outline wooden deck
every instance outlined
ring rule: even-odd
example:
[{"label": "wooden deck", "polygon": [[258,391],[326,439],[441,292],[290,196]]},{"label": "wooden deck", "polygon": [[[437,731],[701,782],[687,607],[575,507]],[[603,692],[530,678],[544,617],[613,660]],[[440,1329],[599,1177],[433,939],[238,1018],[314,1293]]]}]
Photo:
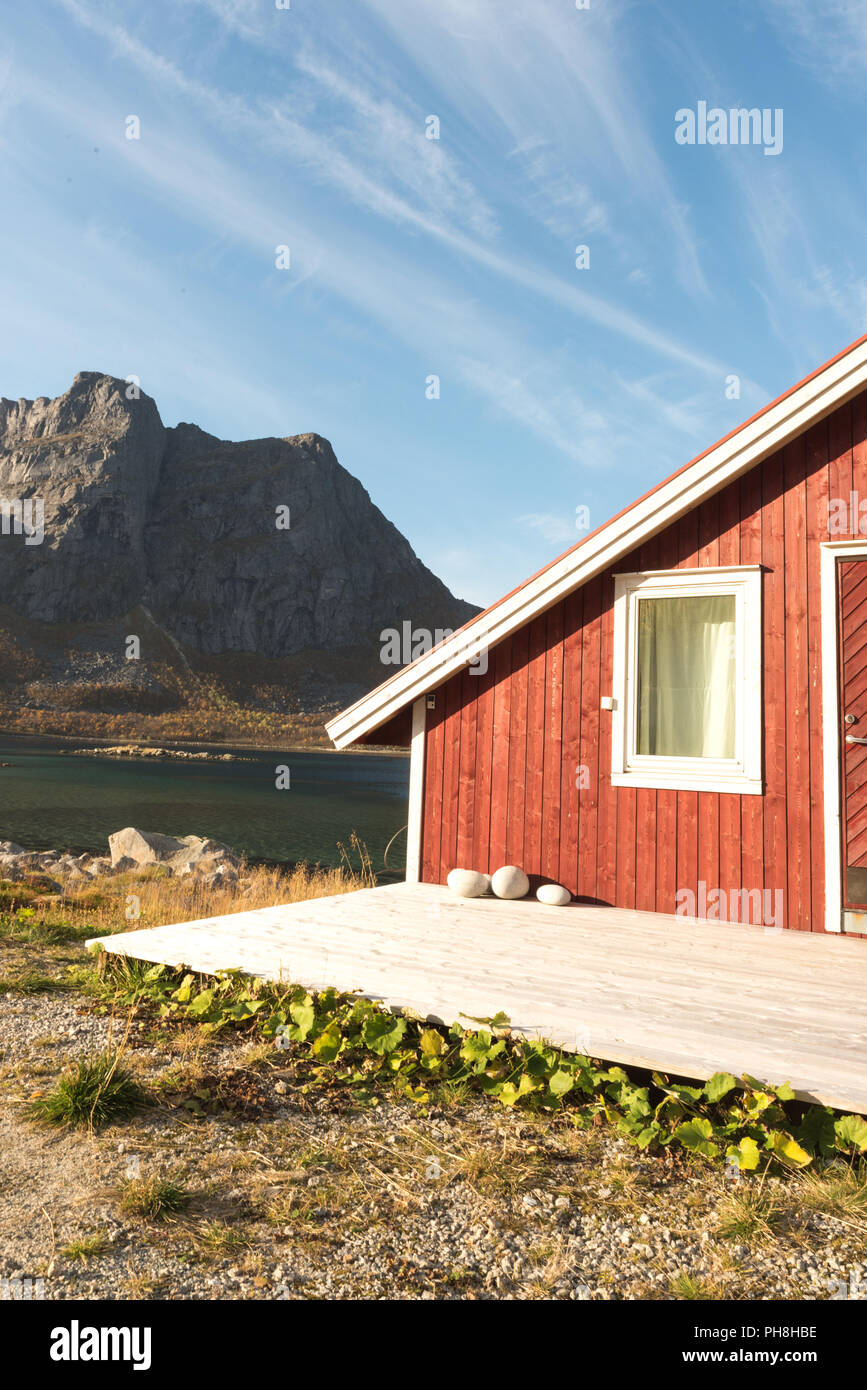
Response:
[{"label": "wooden deck", "polygon": [[704,1078],[719,1070],[750,1074],[768,1083],[790,1082],[799,1096],[867,1114],[867,942],[858,940],[574,904],[558,910],[533,901],[460,900],[439,886],[401,884],[351,894],[126,933],[100,940],[106,950],[205,972],[236,967],[259,977],[359,993],[445,1023],[506,1012],[514,1029],[605,1060],[650,1067],[683,1077]]}]

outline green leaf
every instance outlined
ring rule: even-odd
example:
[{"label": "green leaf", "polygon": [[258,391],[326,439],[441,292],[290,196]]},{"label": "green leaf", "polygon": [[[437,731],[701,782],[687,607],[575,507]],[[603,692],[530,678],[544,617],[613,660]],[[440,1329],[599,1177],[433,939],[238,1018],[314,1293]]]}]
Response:
[{"label": "green leaf", "polygon": [[647,1088],[629,1087],[623,1087],[621,1091],[620,1103],[633,1119],[642,1119],[650,1114],[653,1108],[649,1100]]},{"label": "green leaf", "polygon": [[525,1050],[525,1069],[529,1075],[536,1077],[545,1077],[558,1066],[558,1056],[552,1049],[548,1049],[538,1045]]},{"label": "green leaf", "polygon": [[186,1003],[190,1001],[194,984],[195,984],[195,978],[193,974],[187,973],[184,977],[179,987],[172,993],[171,997],[181,1003]]},{"label": "green leaf", "polygon": [[407,1084],[404,1089],[402,1094],[408,1099],[415,1103],[422,1104],[430,1100],[430,1093],[421,1086],[415,1088],[411,1085]]},{"label": "green leaf", "polygon": [[709,1078],[704,1087],[704,1094],[708,1101],[715,1104],[727,1094],[737,1086],[736,1077],[728,1073],[718,1072]]},{"label": "green leaf", "polygon": [[460,1057],[477,1070],[482,1070],[486,1062],[502,1050],[502,1044],[494,1044],[490,1033],[483,1031],[476,1034],[467,1034],[460,1050]]},{"label": "green leaf", "polygon": [[343,1040],[342,1032],[337,1021],[333,1020],[313,1043],[312,1050],[314,1055],[323,1062],[332,1062],[336,1059],[340,1052]]},{"label": "green leaf", "polygon": [[688,1102],[701,1100],[704,1092],[704,1088],[671,1083],[668,1088],[679,1100]]},{"label": "green leaf", "polygon": [[636,1137],[636,1143],[639,1148],[646,1148],[656,1137],[659,1132],[659,1126],[655,1123],[641,1130]]},{"label": "green leaf", "polygon": [[293,1040],[302,1041],[306,1040],[313,1026],[315,1018],[315,1012],[312,1000],[308,994],[304,1000],[290,1003],[289,1012],[295,1026],[291,1031]]},{"label": "green leaf", "polygon": [[441,1033],[435,1029],[426,1029],[421,1034],[419,1041],[419,1047],[423,1057],[430,1058],[439,1058],[445,1053],[445,1041]]},{"label": "green leaf", "polygon": [[362,1032],[362,1043],[377,1055],[384,1056],[396,1049],[405,1034],[407,1025],[403,1018],[385,1014],[377,1014],[366,1019]]},{"label": "green leaf", "polygon": [[830,1107],[814,1105],[806,1111],[796,1131],[796,1137],[809,1149],[814,1150],[824,1156],[832,1154],[837,1146],[835,1127],[835,1114]]},{"label": "green leaf", "polygon": [[573,1076],[567,1071],[560,1067],[551,1077],[548,1084],[552,1094],[556,1096],[562,1096],[566,1094],[573,1088],[574,1080]]},{"label": "green leaf", "polygon": [[234,1004],[224,1006],[223,1013],[225,1018],[240,1022],[254,1016],[261,1009],[267,1005],[265,1000],[241,1000]]},{"label": "green leaf", "polygon": [[743,1137],[738,1145],[727,1150],[727,1158],[736,1160],[738,1166],[741,1171],[751,1171],[758,1167],[760,1156],[760,1152],[756,1141],[749,1137]]},{"label": "green leaf", "polygon": [[525,1073],[521,1077],[517,1087],[511,1082],[504,1083],[498,1092],[498,1097],[502,1104],[508,1107],[514,1106],[518,1101],[538,1088],[530,1076]]},{"label": "green leaf", "polygon": [[188,1012],[194,1017],[201,1017],[208,1013],[214,1004],[214,989],[205,989],[198,994],[188,1007]]},{"label": "green leaf", "polygon": [[713,1128],[710,1122],[701,1116],[686,1121],[677,1126],[673,1135],[689,1150],[713,1157],[718,1153],[717,1146],[711,1142],[713,1135]]},{"label": "green leaf", "polygon": [[839,1119],[834,1124],[835,1137],[839,1148],[846,1150],[856,1150],[860,1152],[867,1152],[867,1122],[863,1117],[849,1114]]},{"label": "green leaf", "polygon": [[769,1133],[766,1143],[766,1147],[784,1162],[800,1168],[812,1162],[811,1157],[797,1142],[792,1136],[782,1131],[775,1130]]},{"label": "green leaf", "polygon": [[778,1087],[774,1088],[777,1098],[783,1101],[795,1100],[795,1092],[787,1081]]},{"label": "green leaf", "polygon": [[743,1107],[745,1113],[754,1118],[760,1115],[774,1104],[776,1098],[773,1094],[763,1091],[751,1090],[744,1096]]}]

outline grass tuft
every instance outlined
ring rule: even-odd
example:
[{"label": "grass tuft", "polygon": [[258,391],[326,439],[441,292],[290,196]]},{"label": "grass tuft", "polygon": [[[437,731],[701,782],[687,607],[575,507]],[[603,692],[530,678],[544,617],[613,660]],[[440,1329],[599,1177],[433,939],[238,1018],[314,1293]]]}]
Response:
[{"label": "grass tuft", "polygon": [[99,1128],[129,1115],[144,1103],[145,1093],[128,1071],[120,1065],[120,1052],[106,1052],[81,1058],[68,1069],[50,1093],[32,1102],[28,1110],[32,1118],[49,1125]]},{"label": "grass tuft", "polygon": [[862,1161],[858,1166],[842,1168],[833,1166],[825,1172],[804,1172],[798,1185],[794,1190],[802,1207],[814,1212],[831,1216],[867,1231],[867,1163]]},{"label": "grass tuft", "polygon": [[121,1207],[126,1214],[150,1221],[159,1220],[186,1207],[191,1197],[183,1184],[172,1179],[155,1176],[149,1178],[128,1180],[123,1185]]},{"label": "grass tuft", "polygon": [[107,1246],[107,1240],[102,1236],[98,1234],[88,1237],[80,1238],[69,1243],[61,1252],[64,1257],[72,1260],[76,1260],[85,1263],[90,1259],[105,1253]]},{"label": "grass tuft", "polygon": [[745,1241],[760,1241],[772,1238],[783,1223],[784,1209],[776,1198],[760,1189],[747,1188],[743,1191],[734,1190],[725,1197],[718,1208],[718,1234],[722,1239]]},{"label": "grass tuft", "polygon": [[30,995],[40,993],[58,992],[67,990],[71,987],[68,981],[48,976],[36,970],[26,970],[14,976],[0,978],[0,994],[11,993]]},{"label": "grass tuft", "polygon": [[706,1280],[687,1272],[681,1272],[669,1283],[669,1289],[673,1298],[686,1301],[716,1301],[721,1295],[716,1286]]}]

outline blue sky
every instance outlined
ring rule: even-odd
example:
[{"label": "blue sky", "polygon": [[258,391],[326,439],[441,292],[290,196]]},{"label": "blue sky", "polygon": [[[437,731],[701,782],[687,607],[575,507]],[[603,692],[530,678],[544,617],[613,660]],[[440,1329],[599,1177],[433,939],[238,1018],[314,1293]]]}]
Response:
[{"label": "blue sky", "polygon": [[[867,9],[861,0],[733,0],[721,7],[680,0],[593,0],[581,11],[569,0],[295,0],[284,10],[270,0],[48,0],[7,14],[0,70],[2,164],[0,395],[58,395],[81,369],[138,376],[168,425],[187,419],[227,439],[318,431],[432,568],[463,598],[487,604],[578,539],[576,507],[596,526],[867,329],[867,263],[863,86],[867,72]],[[674,113],[698,105],[783,109],[783,152],[772,157],[756,145],[678,145]],[[290,269],[276,268],[276,247],[290,246]],[[576,269],[576,246],[590,246],[589,268]],[[438,116],[440,140],[426,139],[426,119]],[[440,377],[440,399],[426,398],[426,379]],[[140,119],[140,140],[126,138],[128,116]],[[740,398],[726,397],[729,374],[740,377]]]}]

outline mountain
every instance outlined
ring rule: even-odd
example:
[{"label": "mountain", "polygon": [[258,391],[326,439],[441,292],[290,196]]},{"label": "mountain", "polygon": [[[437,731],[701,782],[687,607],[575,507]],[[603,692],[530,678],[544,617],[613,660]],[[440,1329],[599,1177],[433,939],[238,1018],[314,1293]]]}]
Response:
[{"label": "mountain", "polygon": [[[332,710],[390,674],[380,661],[380,632],[408,620],[418,629],[457,628],[479,610],[454,596],[420,561],[406,540],[376,507],[359,481],[339,464],[328,440],[313,434],[230,443],[189,424],[166,428],[151,397],[111,376],[86,371],[57,399],[0,401],[0,509],[0,600],[0,698],[5,708],[155,714],[221,700],[254,710]],[[16,527],[16,506],[27,498],[34,509],[22,519],[36,527],[40,501],[44,509],[44,538]]]}]

